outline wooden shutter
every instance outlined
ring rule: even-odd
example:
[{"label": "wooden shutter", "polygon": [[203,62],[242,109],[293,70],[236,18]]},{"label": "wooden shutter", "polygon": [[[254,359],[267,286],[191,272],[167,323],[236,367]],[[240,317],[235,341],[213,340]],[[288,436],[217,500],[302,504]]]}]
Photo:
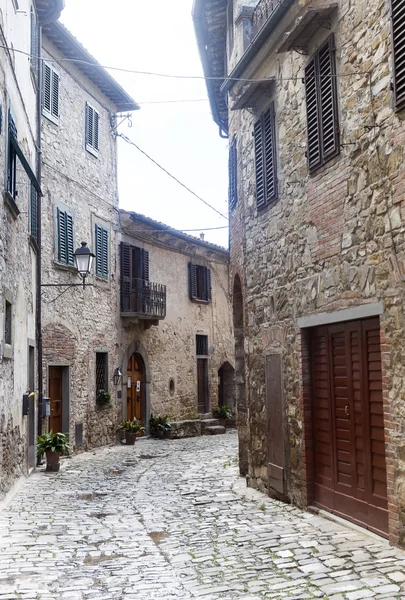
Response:
[{"label": "wooden shutter", "polygon": [[305,69],[305,86],[306,98],[307,120],[307,155],[309,171],[311,172],[317,168],[321,163],[320,123],[319,118],[319,106],[317,78],[317,64],[315,56],[307,65]]},{"label": "wooden shutter", "polygon": [[190,262],[188,265],[189,279],[189,295],[191,300],[195,300],[197,297],[197,285],[196,266],[195,264]]},{"label": "wooden shutter", "polygon": [[55,118],[59,118],[59,75],[52,69],[52,97],[51,110],[50,108],[51,113]]},{"label": "wooden shutter", "polygon": [[275,135],[275,120],[274,103],[272,103],[269,109],[266,110],[262,117],[263,123],[263,130],[265,178],[265,190],[266,204],[268,204],[276,199],[277,199],[277,183]]},{"label": "wooden shutter", "polygon": [[212,290],[211,275],[211,271],[208,267],[206,270],[207,294],[207,301],[212,301]]},{"label": "wooden shutter", "polygon": [[236,206],[237,202],[237,142],[236,137],[234,137],[230,147],[228,163],[229,179],[229,187],[228,194],[229,208],[232,209]]},{"label": "wooden shutter", "polygon": [[44,62],[43,71],[43,81],[44,79],[43,87],[43,107],[46,112],[51,113],[52,105],[51,97],[52,93],[52,72],[50,67]]},{"label": "wooden shutter", "polygon": [[73,217],[69,213],[65,213],[66,217],[66,227],[67,249],[67,264],[74,265],[74,242],[73,221]]},{"label": "wooden shutter", "polygon": [[141,250],[142,270],[142,279],[145,281],[149,282],[149,251],[143,249]]},{"label": "wooden shutter", "polygon": [[93,144],[93,109],[90,105],[86,103],[86,130],[85,134],[86,138],[86,143],[90,146],[94,145]]},{"label": "wooden shutter", "polygon": [[66,235],[65,216],[65,212],[57,208],[57,221],[58,243],[58,261],[62,263],[67,263],[67,244]]},{"label": "wooden shutter", "polygon": [[39,58],[38,37],[38,27],[35,12],[31,6],[31,14],[30,12],[31,20],[31,45],[30,49],[31,59],[31,66],[36,82],[38,77]]},{"label": "wooden shutter", "polygon": [[267,430],[268,470],[268,475],[269,487],[282,494],[284,491],[284,464],[285,460],[284,455],[283,396],[282,373],[282,357],[278,354],[266,356],[265,374],[266,372],[266,398],[267,420]]},{"label": "wooden shutter", "polygon": [[392,30],[394,73],[394,84],[395,106],[398,109],[405,106],[405,0],[391,0],[392,16]]},{"label": "wooden shutter", "polygon": [[338,154],[340,149],[339,142],[339,132],[337,108],[337,88],[334,49],[334,37],[332,35],[318,53],[319,69],[319,91],[321,114],[322,134],[322,153],[324,162],[328,159]]},{"label": "wooden shutter", "polygon": [[99,149],[99,113],[93,109],[93,148],[98,151]]},{"label": "wooden shutter", "polygon": [[96,249],[95,253],[96,255],[96,273],[99,277],[108,278],[109,267],[108,238],[108,230],[96,224],[95,227]]},{"label": "wooden shutter", "polygon": [[255,162],[256,186],[256,198],[257,208],[260,209],[264,207],[266,203],[265,194],[265,178],[264,161],[263,144],[262,121],[260,118],[254,125],[254,140]]},{"label": "wooden shutter", "polygon": [[38,207],[37,198],[37,192],[34,186],[31,183],[30,196],[30,232],[33,237],[37,239],[38,230],[37,223],[38,225],[37,216],[37,205]]},{"label": "wooden shutter", "polygon": [[131,246],[121,241],[120,250],[120,259],[121,281],[121,310],[125,311],[130,309],[131,285],[131,271],[130,264]]}]

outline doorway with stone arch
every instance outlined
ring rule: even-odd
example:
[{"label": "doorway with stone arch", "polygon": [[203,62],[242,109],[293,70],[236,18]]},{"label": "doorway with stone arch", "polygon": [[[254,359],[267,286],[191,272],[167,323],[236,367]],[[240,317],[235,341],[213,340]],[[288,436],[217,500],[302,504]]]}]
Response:
[{"label": "doorway with stone arch", "polygon": [[134,352],[129,358],[127,368],[126,408],[126,417],[129,421],[135,418],[144,422],[146,417],[146,403],[145,380],[145,365],[142,356],[138,353]]}]

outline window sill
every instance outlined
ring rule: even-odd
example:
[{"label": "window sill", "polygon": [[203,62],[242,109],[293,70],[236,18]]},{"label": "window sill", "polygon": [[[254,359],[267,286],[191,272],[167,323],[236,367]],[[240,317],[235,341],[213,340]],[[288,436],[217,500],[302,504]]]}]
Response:
[{"label": "window sill", "polygon": [[13,197],[10,193],[9,191],[5,191],[3,195],[5,205],[9,210],[14,219],[17,219],[20,213],[20,211]]},{"label": "window sill", "polygon": [[59,117],[56,117],[50,113],[49,113],[45,110],[43,110],[42,113],[43,116],[48,120],[54,124],[58,126],[59,126]]},{"label": "window sill", "polygon": [[99,151],[93,148],[93,147],[86,143],[85,147],[87,152],[88,152],[94,156],[96,158],[98,158],[99,154]]},{"label": "window sill", "polygon": [[191,298],[191,302],[198,304],[209,304],[213,301],[209,300],[205,300],[197,298],[193,298],[192,300]]},{"label": "window sill", "polygon": [[54,260],[54,267],[55,267],[60,270],[70,272],[76,274],[78,273],[76,267],[73,265],[67,265],[63,263],[60,263],[56,260]]}]

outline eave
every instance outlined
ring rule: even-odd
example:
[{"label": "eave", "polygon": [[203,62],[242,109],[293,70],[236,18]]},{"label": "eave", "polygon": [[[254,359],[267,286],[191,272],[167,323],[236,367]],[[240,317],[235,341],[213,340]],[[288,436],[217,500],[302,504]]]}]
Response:
[{"label": "eave", "polygon": [[60,16],[64,8],[65,4],[64,0],[35,0],[36,11],[41,25],[45,25],[49,23],[57,20]]}]

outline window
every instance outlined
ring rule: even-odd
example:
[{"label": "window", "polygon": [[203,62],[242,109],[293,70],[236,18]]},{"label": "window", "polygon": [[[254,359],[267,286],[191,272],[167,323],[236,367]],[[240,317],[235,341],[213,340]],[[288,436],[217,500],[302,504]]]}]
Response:
[{"label": "window", "polygon": [[254,126],[254,140],[255,162],[256,184],[256,200],[258,209],[262,209],[277,200],[278,193],[276,156],[275,120],[274,103],[269,107],[256,122]]},{"label": "window", "polygon": [[188,266],[189,274],[189,295],[191,300],[209,302],[212,300],[211,278],[211,272],[209,268],[195,264],[190,262]]},{"label": "window", "polygon": [[5,303],[5,328],[4,333],[5,337],[4,338],[5,344],[11,345],[12,343],[12,304],[6,300]]},{"label": "window", "polygon": [[43,114],[52,121],[57,124],[59,121],[59,86],[60,78],[57,72],[46,63],[44,63],[43,68]]},{"label": "window", "polygon": [[405,42],[404,27],[405,23],[404,6],[404,0],[391,0],[392,14],[392,29],[393,51],[393,57],[394,87],[395,107],[398,109],[405,107],[405,65],[404,61],[405,57]]},{"label": "window", "polygon": [[30,56],[31,68],[36,84],[38,80],[39,62],[39,50],[38,46],[39,36],[37,21],[36,15],[33,7],[31,7],[30,17],[31,19],[31,35]]},{"label": "window", "polygon": [[148,312],[150,291],[149,278],[149,252],[142,248],[135,247],[127,243],[121,242],[120,251],[121,283],[121,312]]},{"label": "window", "polygon": [[334,39],[331,35],[326,43],[321,47],[307,65],[305,69],[305,83],[307,114],[307,151],[308,165],[310,174],[340,152],[336,78]]},{"label": "window", "polygon": [[11,196],[15,199],[17,194],[16,185],[17,156],[16,150],[14,145],[12,142],[12,137],[17,138],[17,130],[14,121],[9,111],[9,122],[8,133],[9,137],[8,146],[8,152],[7,175],[7,190]]},{"label": "window", "polygon": [[208,336],[206,335],[201,335],[197,334],[196,337],[196,355],[199,356],[208,356]]},{"label": "window", "polygon": [[229,207],[231,210],[236,207],[237,201],[237,150],[236,135],[232,141],[229,151],[228,172],[229,170],[229,186],[228,195]]},{"label": "window", "polygon": [[58,254],[58,262],[67,265],[74,265],[74,258],[73,254],[74,250],[73,217],[73,216],[66,211],[57,208],[57,232]]},{"label": "window", "polygon": [[86,116],[85,135],[86,149],[91,153],[97,156],[99,149],[99,114],[93,107],[86,103]]},{"label": "window", "polygon": [[108,352],[97,352],[96,355],[96,394],[101,390],[108,391]]},{"label": "window", "polygon": [[95,226],[95,244],[96,266],[96,275],[103,278],[108,278],[109,270],[109,256],[108,241],[109,239],[108,230],[101,226],[97,224]]},{"label": "window", "polygon": [[37,198],[38,200],[37,192],[34,186],[31,183],[30,192],[30,205],[29,218],[30,232],[31,236],[37,240],[38,231],[37,222],[38,224],[37,217],[37,204],[38,206]]}]

